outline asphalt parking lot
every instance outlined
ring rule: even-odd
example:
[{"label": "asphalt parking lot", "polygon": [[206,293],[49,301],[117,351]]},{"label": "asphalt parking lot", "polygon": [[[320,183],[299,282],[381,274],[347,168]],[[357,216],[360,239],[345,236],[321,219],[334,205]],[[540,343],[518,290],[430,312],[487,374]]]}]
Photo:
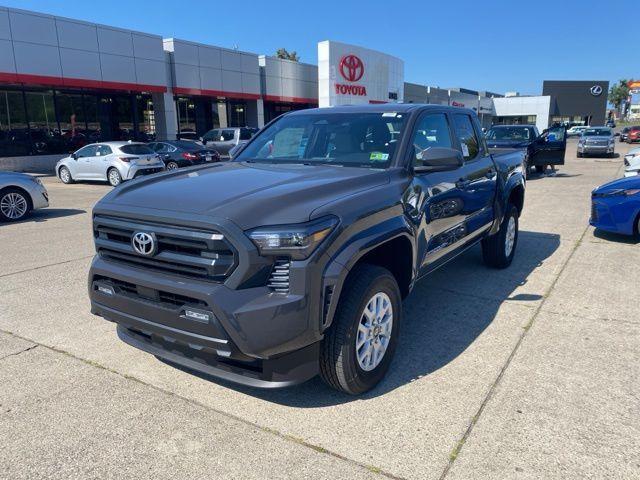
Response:
[{"label": "asphalt parking lot", "polygon": [[637,278],[640,250],[634,240],[596,233],[588,224],[591,189],[622,174],[622,156],[629,146],[616,143],[618,159],[575,158],[575,140],[569,141],[565,166],[553,177],[532,177],[528,184],[517,255],[511,268],[499,272],[483,267],[479,248],[474,248],[418,285],[405,304],[405,321],[396,357],[385,380],[369,394],[355,399],[327,389],[318,378],[295,388],[273,391],[254,390],[192,376],[118,341],[114,325],[90,314],[86,290],[87,272],[93,254],[90,208],[111,187],[97,184],[64,185],[51,176],[43,179],[50,193],[51,207],[20,223],[0,227],[0,478],[302,478],[529,479],[640,478],[640,317],[637,306]]}]

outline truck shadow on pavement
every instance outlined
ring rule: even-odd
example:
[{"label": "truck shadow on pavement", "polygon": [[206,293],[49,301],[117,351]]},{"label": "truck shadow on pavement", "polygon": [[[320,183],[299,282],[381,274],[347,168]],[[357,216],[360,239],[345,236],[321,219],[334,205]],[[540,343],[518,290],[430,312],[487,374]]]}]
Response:
[{"label": "truck shadow on pavement", "polygon": [[[480,247],[475,247],[418,283],[404,303],[404,314],[400,340],[391,366],[385,378],[375,389],[360,397],[354,397],[331,390],[317,377],[301,385],[277,390],[262,390],[232,384],[203,375],[199,376],[260,399],[279,404],[299,408],[315,408],[345,403],[360,399],[377,397],[439,370],[461,355],[483,332],[493,321],[502,304],[509,301],[536,302],[543,298],[544,291],[513,295],[515,289],[526,284],[530,274],[558,249],[560,242],[560,235],[525,231],[520,231],[517,252],[511,267],[504,270],[489,269],[483,264]],[[521,330],[522,322],[514,322],[511,328]]]},{"label": "truck shadow on pavement", "polygon": [[607,232],[599,229],[595,229],[593,234],[596,238],[608,241],[633,245],[640,243],[640,236],[636,235],[625,235],[611,232]]}]

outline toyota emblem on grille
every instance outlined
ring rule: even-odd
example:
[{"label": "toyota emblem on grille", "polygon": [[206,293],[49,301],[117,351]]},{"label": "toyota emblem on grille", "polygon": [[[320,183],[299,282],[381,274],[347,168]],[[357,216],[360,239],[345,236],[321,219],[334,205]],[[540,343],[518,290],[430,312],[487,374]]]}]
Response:
[{"label": "toyota emblem on grille", "polygon": [[132,238],[131,243],[134,250],[139,254],[145,256],[153,256],[156,252],[157,246],[157,242],[154,233],[139,232],[135,232]]}]

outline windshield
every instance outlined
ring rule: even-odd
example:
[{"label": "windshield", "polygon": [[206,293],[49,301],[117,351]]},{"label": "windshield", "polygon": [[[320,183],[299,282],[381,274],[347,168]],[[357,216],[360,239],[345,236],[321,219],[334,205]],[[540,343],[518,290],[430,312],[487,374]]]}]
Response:
[{"label": "windshield", "polygon": [[594,128],[590,129],[585,129],[582,134],[584,136],[611,136],[611,131],[610,129],[602,128]]},{"label": "windshield", "polygon": [[528,141],[530,138],[530,133],[528,128],[524,127],[502,127],[498,128],[493,128],[489,130],[486,137],[490,140],[497,140],[520,141]]},{"label": "windshield", "polygon": [[236,157],[235,161],[250,161],[272,163],[332,164],[343,166],[385,168],[391,164],[405,121],[404,114],[394,112],[376,113],[327,113],[316,114],[298,114],[285,116],[267,128]]}]

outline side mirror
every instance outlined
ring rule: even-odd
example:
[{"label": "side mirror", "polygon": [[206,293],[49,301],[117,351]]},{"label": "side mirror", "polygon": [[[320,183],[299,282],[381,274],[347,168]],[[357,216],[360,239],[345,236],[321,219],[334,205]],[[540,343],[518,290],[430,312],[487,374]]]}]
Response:
[{"label": "side mirror", "polygon": [[78,155],[75,153],[73,153],[69,156],[73,159],[76,160],[78,159]]},{"label": "side mirror", "polygon": [[458,169],[464,165],[464,159],[462,153],[456,149],[439,147],[432,147],[422,151],[421,154],[422,165],[413,166],[414,174],[426,173],[448,171]]}]

